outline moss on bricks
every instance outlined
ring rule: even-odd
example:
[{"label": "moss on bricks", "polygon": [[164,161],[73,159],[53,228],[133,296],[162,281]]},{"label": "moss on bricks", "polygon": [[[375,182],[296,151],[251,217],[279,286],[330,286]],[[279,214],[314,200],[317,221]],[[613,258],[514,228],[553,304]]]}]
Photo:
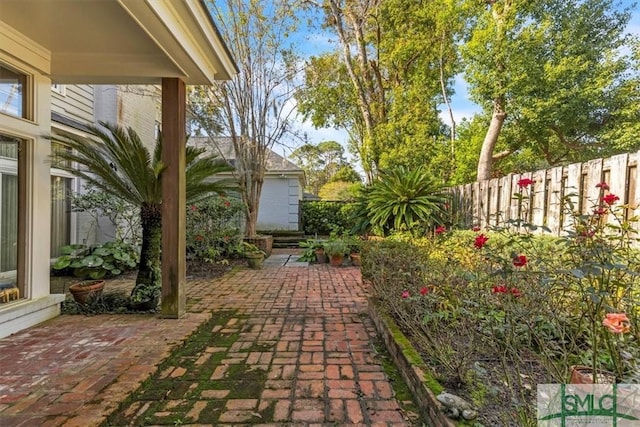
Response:
[{"label": "moss on bricks", "polygon": [[400,348],[404,356],[411,365],[418,367],[423,371],[423,382],[427,388],[437,395],[445,391],[444,389],[440,384],[432,375],[430,370],[424,362],[421,356],[415,349],[407,338],[400,330],[394,321],[387,315],[380,313],[379,315],[385,323],[398,347]]},{"label": "moss on bricks", "polygon": [[[138,389],[125,398],[114,412],[107,417],[101,426],[165,424],[172,424],[182,422],[183,411],[178,407],[167,410],[163,409],[166,401],[185,399],[187,405],[199,396],[200,388],[219,389],[223,387],[236,387],[216,381],[209,381],[212,372],[220,363],[226,352],[214,353],[205,363],[198,365],[194,364],[201,355],[206,353],[206,349],[212,346],[227,347],[233,344],[239,337],[239,333],[222,334],[212,332],[217,327],[225,326],[233,318],[237,318],[236,312],[230,311],[213,312],[211,318],[199,326],[194,333],[190,336],[179,346],[173,349],[171,355],[160,364],[154,374],[141,383]],[[185,368],[184,374],[174,378],[160,378],[176,368]],[[249,376],[252,381],[255,377]]]}]

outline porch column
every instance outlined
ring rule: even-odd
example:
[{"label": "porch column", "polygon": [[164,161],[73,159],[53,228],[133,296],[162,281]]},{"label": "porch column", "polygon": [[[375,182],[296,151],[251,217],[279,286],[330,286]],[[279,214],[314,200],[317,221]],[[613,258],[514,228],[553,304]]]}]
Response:
[{"label": "porch column", "polygon": [[162,162],[167,166],[162,175],[162,293],[161,313],[165,318],[178,318],[184,315],[186,311],[185,277],[186,265],[185,233],[186,217],[186,187],[185,164],[186,126],[186,97],[185,84],[180,78],[162,78]]}]

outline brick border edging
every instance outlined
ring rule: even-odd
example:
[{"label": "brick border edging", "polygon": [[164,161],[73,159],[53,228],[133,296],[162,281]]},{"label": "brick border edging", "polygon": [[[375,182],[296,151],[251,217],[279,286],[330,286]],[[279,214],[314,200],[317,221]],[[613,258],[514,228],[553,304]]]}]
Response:
[{"label": "brick border edging", "polygon": [[[408,342],[400,344],[394,338],[391,328],[393,327],[395,333],[403,337],[403,341],[407,341],[393,320],[378,312],[373,301],[369,298],[368,305],[368,312],[379,334],[382,338],[395,364],[407,385],[416,399],[416,403],[423,418],[428,421],[435,427],[456,427],[457,425],[454,421],[445,416],[440,410],[440,404],[436,399],[435,395],[427,386],[424,381],[426,366],[415,350]],[[406,354],[407,345],[411,351],[413,357],[420,358],[420,365],[415,365],[410,362]]]}]

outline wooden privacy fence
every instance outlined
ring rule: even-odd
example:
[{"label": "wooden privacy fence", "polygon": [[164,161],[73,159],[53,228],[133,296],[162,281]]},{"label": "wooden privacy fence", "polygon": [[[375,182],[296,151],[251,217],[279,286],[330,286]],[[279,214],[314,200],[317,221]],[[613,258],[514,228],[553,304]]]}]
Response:
[{"label": "wooden privacy fence", "polygon": [[[637,172],[640,156],[640,152],[600,159],[521,174],[511,174],[504,177],[453,187],[449,189],[453,196],[452,207],[458,223],[466,227],[479,226],[483,228],[490,226],[506,226],[506,220],[522,218],[535,225],[548,227],[554,235],[560,235],[570,224],[563,201],[566,196],[571,197],[575,207],[581,214],[591,214],[600,194],[600,189],[595,186],[604,181],[610,186],[608,192],[620,197],[616,205],[628,205],[624,212],[625,220],[635,215],[639,200],[638,190],[640,177]],[[518,185],[518,181],[525,178],[532,179],[535,183],[522,191]],[[522,204],[514,194],[521,191],[525,199]],[[638,222],[632,226],[640,232]]]}]

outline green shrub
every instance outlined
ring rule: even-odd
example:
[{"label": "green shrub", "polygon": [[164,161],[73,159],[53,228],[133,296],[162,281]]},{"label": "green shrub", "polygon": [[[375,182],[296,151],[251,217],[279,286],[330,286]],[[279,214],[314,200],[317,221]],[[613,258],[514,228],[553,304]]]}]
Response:
[{"label": "green shrub", "polygon": [[301,204],[301,217],[302,229],[306,235],[319,235],[342,234],[351,230],[351,226],[349,215],[350,203],[323,201],[306,201]]},{"label": "green shrub", "polygon": [[199,262],[216,262],[224,258],[234,255],[235,249],[242,243],[242,222],[244,206],[241,199],[213,196],[205,200],[189,206],[187,210],[186,244],[187,248],[187,258]]}]

